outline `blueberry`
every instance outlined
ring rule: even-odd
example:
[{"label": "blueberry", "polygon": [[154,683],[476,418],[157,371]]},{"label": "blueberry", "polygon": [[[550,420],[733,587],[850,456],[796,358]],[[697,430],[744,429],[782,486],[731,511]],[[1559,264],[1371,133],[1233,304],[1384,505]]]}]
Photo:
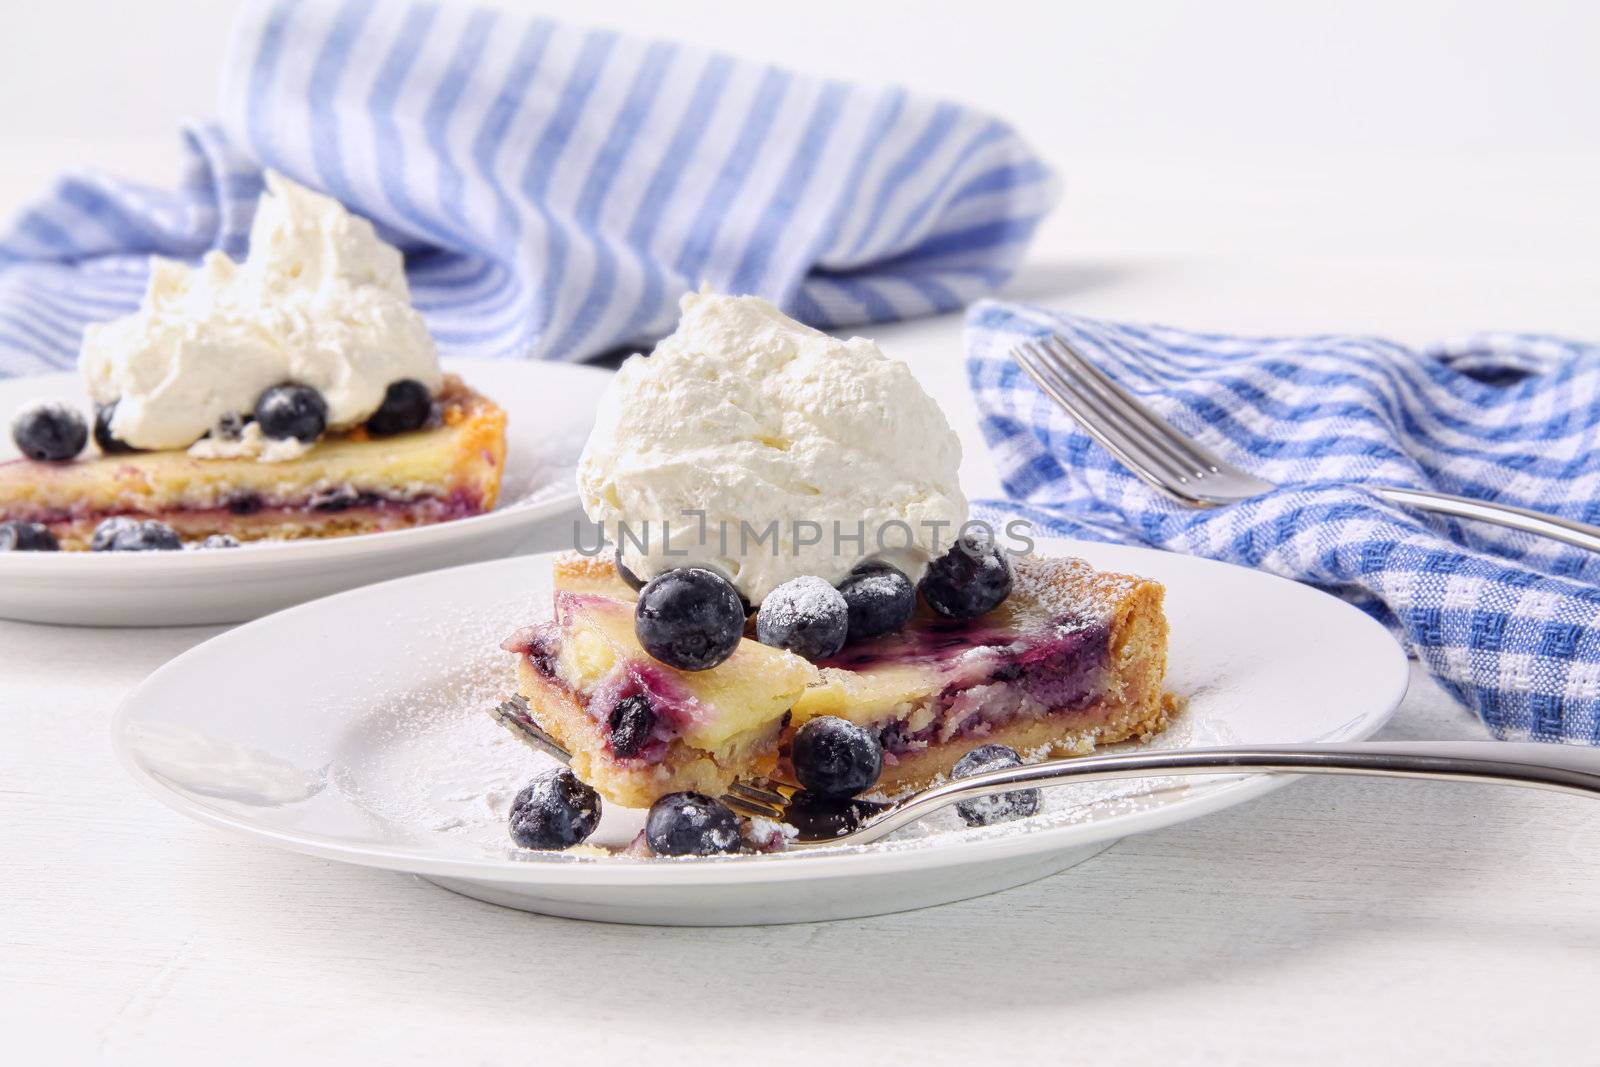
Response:
[{"label": "blueberry", "polygon": [[635,616],[635,631],[639,642],[650,655],[669,666],[688,671],[704,670],[716,666],[732,655],[741,639],[745,617],[738,592],[725,578],[705,568],[685,567],[667,571],[648,582],[640,591]]},{"label": "blueberry", "polygon": [[238,441],[242,438],[245,427],[252,421],[252,416],[241,414],[237,412],[228,412],[220,417],[216,425],[209,435],[218,440],[234,442]]},{"label": "blueberry", "polygon": [[1007,598],[1011,590],[1013,578],[1012,569],[1002,550],[993,541],[969,537],[960,538],[946,554],[930,564],[919,585],[923,598],[939,614],[956,619],[971,619],[991,611]]},{"label": "blueberry", "polygon": [[113,517],[101,521],[94,530],[91,539],[90,551],[111,551],[114,539],[126,536],[131,537],[139,530],[140,520],[127,517]]},{"label": "blueberry", "polygon": [[356,506],[361,502],[361,494],[350,485],[341,485],[320,491],[308,498],[307,505],[314,511],[326,513],[339,513]]},{"label": "blueberry", "polygon": [[712,797],[694,792],[677,792],[662,797],[653,804],[647,817],[645,830],[646,840],[653,852],[662,856],[703,855],[735,852],[739,849],[740,837],[738,819],[729,808]]},{"label": "blueberry", "polygon": [[402,379],[389,385],[379,409],[367,420],[366,427],[371,434],[382,436],[413,431],[422,427],[431,415],[432,398],[426,386],[414,379]]},{"label": "blueberry", "polygon": [[642,589],[645,583],[643,579],[639,578],[623,561],[621,546],[617,546],[615,557],[615,567],[623,582],[636,592]]},{"label": "blueberry", "polygon": [[595,790],[580,780],[572,770],[564,767],[541,774],[518,793],[510,809],[509,820],[510,837],[521,847],[533,849],[562,849],[581,843],[594,832],[601,818],[601,799]]},{"label": "blueberry", "polygon": [[634,758],[649,740],[657,719],[655,711],[647,697],[642,694],[635,694],[619,700],[608,716],[607,723],[612,751],[618,758]]},{"label": "blueberry", "polygon": [[818,797],[836,799],[852,797],[871,787],[878,780],[882,767],[882,749],[878,739],[873,733],[850,721],[832,716],[822,716],[807,721],[795,734],[791,747],[791,760],[796,777],[804,788]]},{"label": "blueberry", "polygon": [[12,437],[19,451],[30,459],[38,461],[67,461],[78,455],[87,444],[89,430],[83,416],[77,411],[62,403],[50,401],[38,401],[27,406],[17,413],[12,422]]},{"label": "blueberry", "polygon": [[[959,802],[956,806],[957,812],[970,827],[984,826],[1033,815],[1038,811],[1041,792],[1037,789],[1024,789]],[[1017,752],[1005,745],[989,744],[971,750],[954,765],[950,776],[956,780],[985,772],[1020,766],[1022,762]]]},{"label": "blueberry", "polygon": [[839,588],[848,608],[848,641],[852,643],[900,631],[910,620],[916,608],[916,591],[909,578],[899,569],[880,561],[869,561],[859,565],[840,583]]},{"label": "blueberry", "polygon": [[229,493],[225,499],[225,506],[232,515],[244,516],[257,513],[266,505],[259,493],[247,490]]},{"label": "blueberry", "polygon": [[94,440],[104,454],[122,454],[142,451],[114,436],[110,426],[116,410],[116,402],[99,406],[96,409],[93,431]]},{"label": "blueberry", "polygon": [[256,401],[255,417],[266,437],[276,440],[293,439],[306,443],[314,442],[326,429],[328,412],[325,400],[314,388],[295,384],[281,384],[265,390]]},{"label": "blueberry", "polygon": [[844,645],[848,629],[848,610],[844,597],[824,579],[813,576],[801,576],[782,583],[764,599],[757,615],[756,630],[758,640],[763,644],[784,649],[810,660],[824,659],[837,653]]},{"label": "blueberry", "polygon": [[0,524],[0,552],[9,551],[57,551],[59,547],[58,541],[48,527],[40,523],[6,522]]},{"label": "blueberry", "polygon": [[92,551],[159,551],[178,550],[183,547],[178,534],[168,525],[156,520],[140,520],[128,517],[114,517],[102,521],[93,532],[90,546]]},{"label": "blueberry", "polygon": [[238,547],[240,543],[234,536],[226,534],[211,534],[198,544],[198,548],[206,550],[232,548]]}]

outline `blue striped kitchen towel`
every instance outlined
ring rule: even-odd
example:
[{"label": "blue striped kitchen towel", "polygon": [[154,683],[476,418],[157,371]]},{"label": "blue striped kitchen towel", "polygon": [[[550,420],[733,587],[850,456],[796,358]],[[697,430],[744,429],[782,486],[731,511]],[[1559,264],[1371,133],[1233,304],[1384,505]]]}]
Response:
[{"label": "blue striped kitchen towel", "polygon": [[142,293],[150,253],[193,260],[214,247],[242,257],[264,165],[337,197],[405,250],[415,300],[445,353],[575,359],[670,331],[679,295],[704,281],[723,291],[761,294],[810,324],[838,327],[958,308],[1008,278],[1057,191],[1056,178],[1005,123],[973,110],[907,93],[809,77],[696,49],[466,6],[348,0],[342,3],[257,3],[245,7],[224,65],[220,123],[187,132],[188,178],[172,193],[96,176],[72,176],[20,217],[0,242],[0,373],[31,373],[70,365],[83,324],[131,311]]},{"label": "blue striped kitchen towel", "polygon": [[[1425,488],[1521,506],[1590,523],[1600,523],[1600,346],[1547,337],[1498,334],[1417,350],[1371,337],[1246,338],[1106,322],[985,300],[968,313],[969,379],[1009,500],[986,503],[1030,518],[1044,531],[1075,537],[1140,544],[1224,560],[1311,583],[1336,593],[1385,622],[1449,693],[1474,710],[1496,736],[1600,744],[1600,556],[1541,538],[1404,511],[1362,489],[1363,483]],[[1176,426],[1231,461],[1283,487],[1256,499],[1211,510],[1190,510],[1171,503],[1121,468],[1011,362],[1006,353],[1019,339],[1058,333]]]}]

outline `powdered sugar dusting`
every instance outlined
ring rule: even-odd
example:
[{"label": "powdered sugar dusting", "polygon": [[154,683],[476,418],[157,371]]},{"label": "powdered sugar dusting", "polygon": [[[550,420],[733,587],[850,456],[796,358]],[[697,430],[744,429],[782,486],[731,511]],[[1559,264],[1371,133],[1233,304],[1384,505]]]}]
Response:
[{"label": "powdered sugar dusting", "polygon": [[[350,724],[338,740],[328,774],[329,786],[357,805],[384,839],[464,856],[540,861],[630,863],[639,859],[617,853],[638,837],[645,813],[605,803],[600,828],[583,851],[556,854],[517,849],[508,838],[506,821],[512,798],[534,775],[554,765],[549,758],[529,750],[490,719],[485,710],[514,692],[514,656],[498,647],[515,630],[550,619],[549,584],[531,563],[528,586],[493,604],[460,604],[431,618],[425,627],[375,620],[373,626],[394,628],[393,638],[428,682],[400,687],[379,668],[360,680],[370,698],[353,714],[341,708],[336,716]],[[1024,820],[971,829],[949,808],[876,844],[781,852],[792,830],[774,822],[750,826],[763,847],[778,851],[714,859],[709,862],[804,862],[806,855],[944,847],[969,840],[1023,834],[1163,806],[1199,787],[1201,779],[1159,778],[1077,785],[1044,790],[1040,813]],[[1086,612],[1095,604],[1101,614],[1142,580],[1096,572],[1078,561],[1019,559],[1018,581],[1025,595]],[[1230,741],[1206,724],[1181,714],[1148,748],[1178,748]],[[1139,747],[1135,742],[1102,748],[1114,752]],[[685,857],[676,862],[708,862]]]},{"label": "powdered sugar dusting", "polygon": [[1104,621],[1121,601],[1142,586],[1159,587],[1158,583],[1134,576],[1096,570],[1081,558],[1024,556],[1013,559],[1013,582],[1011,599],[1026,604],[1038,605],[1055,614],[1071,615],[1084,621]]},{"label": "powdered sugar dusting", "polygon": [[837,589],[821,577],[808,575],[789,580],[773,591],[761,604],[761,617],[772,625],[792,627],[806,621],[821,619],[844,610],[844,599]]}]

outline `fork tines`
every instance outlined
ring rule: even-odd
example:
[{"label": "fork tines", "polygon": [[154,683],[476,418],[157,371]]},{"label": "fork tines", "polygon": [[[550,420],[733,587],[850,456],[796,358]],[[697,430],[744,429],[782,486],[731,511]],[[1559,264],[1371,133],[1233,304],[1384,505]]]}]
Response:
[{"label": "fork tines", "polygon": [[571,754],[533,720],[526,700],[521,695],[516,695],[490,709],[489,714],[523,743],[566,764],[571,763]]},{"label": "fork tines", "polygon": [[[1271,487],[1228,465],[1225,461],[1163,421],[1136,398],[1060,337],[1051,336],[1019,344],[1010,353],[1019,366],[1096,440],[1133,473],[1152,486],[1187,503],[1217,503],[1252,495]],[[1232,484],[1240,478],[1257,484]]]}]

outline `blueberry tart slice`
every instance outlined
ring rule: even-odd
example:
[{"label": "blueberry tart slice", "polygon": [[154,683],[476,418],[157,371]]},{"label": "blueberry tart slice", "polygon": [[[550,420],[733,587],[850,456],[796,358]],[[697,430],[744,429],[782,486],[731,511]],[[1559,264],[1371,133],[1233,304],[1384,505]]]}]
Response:
[{"label": "blueberry tart slice", "polygon": [[555,621],[520,630],[502,646],[518,655],[519,688],[537,722],[573,754],[573,769],[608,798],[626,806],[645,807],[667,794],[686,790],[717,796],[735,778],[773,774],[809,788],[854,793],[866,781],[810,782],[799,771],[818,763],[809,754],[821,735],[807,723],[828,726],[821,740],[875,738],[870,790],[892,796],[947,778],[969,752],[1003,745],[1026,761],[1088,753],[1101,744],[1151,736],[1165,728],[1177,702],[1164,686],[1168,632],[1161,584],[1140,577],[1098,571],[1079,559],[1030,557],[1007,561],[1005,578],[960,576],[959,588],[943,589],[924,578],[923,596],[899,630],[849,641],[838,652],[812,660],[754,639],[760,616],[730,657],[709,668],[686,672],[664,664],[641,647],[635,632],[635,591],[608,558],[565,554],[555,561]]},{"label": "blueberry tart slice", "polygon": [[[417,397],[402,396],[370,424],[342,432],[323,431],[321,400],[310,390],[282,387],[269,390],[257,418],[214,431],[198,448],[141,452],[120,448],[99,419],[94,433],[100,449],[66,461],[17,460],[0,464],[0,521],[43,525],[66,550],[88,549],[95,528],[105,519],[118,516],[163,522],[187,542],[225,536],[240,541],[314,538],[385,531],[434,523],[489,512],[497,501],[505,458],[505,414],[495,403],[448,375],[438,396],[425,404],[426,418],[416,418]],[[296,455],[276,462],[259,462],[260,440],[292,442]]]}]

